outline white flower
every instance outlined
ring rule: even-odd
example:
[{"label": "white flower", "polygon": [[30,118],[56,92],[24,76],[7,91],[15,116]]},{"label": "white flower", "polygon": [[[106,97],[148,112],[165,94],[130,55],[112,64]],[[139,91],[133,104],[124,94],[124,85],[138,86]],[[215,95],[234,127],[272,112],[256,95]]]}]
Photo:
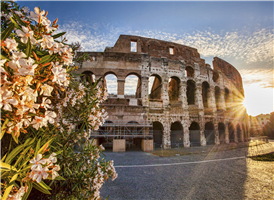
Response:
[{"label": "white flower", "polygon": [[33,64],[35,61],[29,57],[27,61],[26,59],[21,59],[20,58],[19,63],[21,66],[22,67],[18,69],[18,74],[22,76],[24,76],[29,75],[34,76],[34,72],[35,68],[39,65],[35,64],[33,66]]},{"label": "white flower", "polygon": [[30,160],[31,165],[32,163],[31,170],[36,170],[36,169],[40,170],[42,169],[42,165],[41,164],[45,165],[47,160],[46,159],[42,159],[42,154],[38,154],[35,159],[34,157],[32,160]]},{"label": "white flower", "polygon": [[14,40],[16,39],[12,39],[6,38],[4,42],[6,46],[9,50],[10,51],[14,50],[15,52],[17,49],[18,43]]},{"label": "white flower", "polygon": [[28,40],[29,37],[30,39],[31,44],[36,44],[36,42],[37,42],[33,36],[33,31],[31,31],[26,27],[22,26],[23,33],[21,30],[17,29],[16,32],[19,37],[21,37],[21,42],[25,43],[26,44]]},{"label": "white flower", "polygon": [[42,21],[42,18],[46,18],[43,16],[45,13],[45,11],[44,10],[40,12],[39,8],[37,7],[34,8],[35,13],[32,11],[30,11],[30,18],[37,22],[38,24],[39,22],[39,17]]},{"label": "white flower", "polygon": [[45,118],[49,123],[53,124],[55,121],[55,119],[53,119],[57,117],[57,116],[55,112],[51,111],[46,111],[45,114]]},{"label": "white flower", "polygon": [[19,16],[20,17],[24,15],[19,11],[15,11],[13,12]]},{"label": "white flower", "polygon": [[55,165],[52,169],[52,180],[53,180],[57,177],[60,175],[56,172],[60,170],[60,169],[59,165]]},{"label": "white flower", "polygon": [[53,46],[54,39],[53,38],[53,37],[47,35],[43,35],[43,38],[39,40],[38,39],[39,44],[40,42],[43,49],[50,48]]},{"label": "white flower", "polygon": [[48,108],[52,107],[48,104],[51,104],[51,100],[46,98],[47,97],[43,97],[42,100],[42,104],[41,102],[40,107],[43,107],[46,111],[47,109]]},{"label": "white flower", "polygon": [[8,200],[21,200],[26,191],[27,191],[28,187],[24,188],[26,187],[21,186],[21,187],[18,191],[18,192],[12,195],[9,195],[7,199]]},{"label": "white flower", "polygon": [[42,127],[45,126],[47,126],[46,120],[43,119],[45,118],[36,116],[35,117],[31,123],[34,129],[35,128],[37,130]]},{"label": "white flower", "polygon": [[28,13],[29,13],[29,8],[28,7],[24,7],[22,8],[23,12]]},{"label": "white flower", "polygon": [[38,168],[34,170],[32,170],[29,176],[34,182],[36,180],[37,183],[40,183],[42,179],[43,177],[43,179],[47,179],[48,175],[48,168],[46,167],[42,168]]},{"label": "white flower", "polygon": [[1,100],[0,105],[2,109],[2,106],[4,106],[3,109],[8,111],[12,111],[12,108],[10,104],[14,105],[14,106],[18,105],[18,101],[14,98],[13,93],[12,91],[5,90],[1,90]]},{"label": "white flower", "polygon": [[40,94],[41,96],[43,94],[45,96],[51,96],[51,93],[53,89],[53,87],[46,84],[43,85],[39,88],[41,89]]},{"label": "white flower", "polygon": [[67,78],[66,78],[67,76],[66,69],[62,68],[60,64],[58,67],[58,62],[56,67],[55,65],[52,69],[52,71],[54,75],[54,80],[53,78],[52,82],[55,82],[59,84],[59,85],[63,85],[64,81],[66,84]]},{"label": "white flower", "polygon": [[8,66],[16,71],[19,67],[20,69],[20,66],[19,61],[27,56],[22,52],[13,52],[12,55],[11,60],[12,58],[12,60],[8,62]]},{"label": "white flower", "polygon": [[[3,59],[0,60],[1,72],[4,72],[2,70],[3,68],[2,67],[6,61],[6,59],[1,60]],[[4,69],[4,71],[5,71],[5,70]]]}]

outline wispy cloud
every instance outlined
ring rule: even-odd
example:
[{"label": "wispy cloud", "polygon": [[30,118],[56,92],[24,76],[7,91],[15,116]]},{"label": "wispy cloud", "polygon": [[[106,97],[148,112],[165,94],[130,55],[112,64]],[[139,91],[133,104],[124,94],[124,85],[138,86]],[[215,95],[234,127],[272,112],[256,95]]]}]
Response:
[{"label": "wispy cloud", "polygon": [[176,34],[155,30],[151,30],[133,31],[128,28],[114,27],[110,24],[103,25],[97,24],[83,24],[76,22],[71,22],[70,24],[66,24],[60,27],[59,31],[67,31],[66,37],[69,42],[75,42],[77,41],[81,43],[83,51],[104,51],[105,47],[114,45],[120,34],[129,34],[169,41],[196,48],[203,57],[217,56],[223,58],[231,58],[241,60],[248,64],[258,62],[266,62],[270,63],[274,61],[273,53],[274,39],[273,33],[274,29],[270,27],[266,29],[257,29],[256,31],[250,32],[243,30],[234,31],[217,34],[209,28],[207,30],[199,31],[195,31],[191,33]]},{"label": "wispy cloud", "polygon": [[262,88],[274,88],[273,82],[274,80],[274,70],[272,69],[263,69],[249,70],[245,69],[243,70],[239,70],[240,73],[242,77],[243,83],[246,86],[248,86],[252,84],[260,84],[258,85]]}]

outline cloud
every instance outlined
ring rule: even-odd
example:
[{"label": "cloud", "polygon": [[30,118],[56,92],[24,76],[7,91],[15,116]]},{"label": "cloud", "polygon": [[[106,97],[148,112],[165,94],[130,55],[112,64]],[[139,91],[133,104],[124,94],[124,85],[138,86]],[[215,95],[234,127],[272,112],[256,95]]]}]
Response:
[{"label": "cloud", "polygon": [[248,64],[258,62],[266,62],[270,63],[274,61],[273,52],[274,40],[273,31],[273,27],[262,29],[257,29],[252,32],[244,30],[246,29],[223,33],[217,34],[209,28],[206,30],[198,30],[191,33],[175,34],[170,33],[157,30],[151,30],[133,31],[128,27],[118,27],[114,28],[111,24],[82,24],[78,22],[70,22],[70,24],[62,25],[57,32],[67,31],[66,37],[69,43],[79,41],[82,46],[82,51],[104,51],[105,47],[114,45],[120,34],[124,34],[135,35],[152,38],[169,41],[196,48],[202,57],[211,57],[215,56],[223,58],[231,58],[243,61]]},{"label": "cloud", "polygon": [[250,70],[244,69],[239,71],[242,77],[243,84],[246,86],[248,86],[252,84],[257,84],[262,88],[274,88],[273,82],[274,80],[274,70],[272,69],[262,69]]}]

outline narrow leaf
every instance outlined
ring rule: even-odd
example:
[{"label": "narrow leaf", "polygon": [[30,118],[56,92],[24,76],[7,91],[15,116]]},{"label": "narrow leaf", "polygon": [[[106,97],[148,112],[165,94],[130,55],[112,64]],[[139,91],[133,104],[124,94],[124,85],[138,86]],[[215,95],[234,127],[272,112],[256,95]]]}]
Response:
[{"label": "narrow leaf", "polygon": [[27,183],[28,189],[26,193],[23,195],[22,200],[27,200],[28,197],[31,191],[33,186],[32,183],[28,182]]},{"label": "narrow leaf", "polygon": [[31,46],[30,37],[28,37],[28,41],[26,45],[27,45],[26,52],[25,53],[27,57],[28,58],[31,54]]},{"label": "narrow leaf", "polygon": [[4,135],[5,133],[6,124],[10,121],[9,120],[7,117],[1,128],[1,140]]},{"label": "narrow leaf", "polygon": [[58,33],[58,34],[51,36],[55,39],[58,38],[64,35],[65,34],[67,33],[65,32],[61,32],[63,33]]},{"label": "narrow leaf", "polygon": [[2,169],[7,169],[16,171],[18,170],[14,167],[8,164],[1,161],[1,169],[4,168]]},{"label": "narrow leaf", "polygon": [[48,190],[52,190],[51,189],[45,182],[41,181],[39,184],[44,188]]},{"label": "narrow leaf", "polygon": [[51,194],[49,191],[36,182],[34,182],[33,185],[33,187],[40,191],[41,192],[45,193],[46,194]]},{"label": "narrow leaf", "polygon": [[21,28],[17,23],[11,16],[10,18],[12,22],[15,26],[16,28],[21,30]]},{"label": "narrow leaf", "polygon": [[[9,38],[9,36],[14,28],[16,26],[12,23],[2,32],[1,36],[1,40],[4,41],[8,36]],[[2,60],[2,56],[1,54],[1,58]]]},{"label": "narrow leaf", "polygon": [[38,154],[38,152],[40,148],[41,138],[40,138],[37,143],[35,151],[35,158]]},{"label": "narrow leaf", "polygon": [[51,139],[45,144],[41,147],[37,153],[37,154],[41,153],[44,149],[45,147],[49,146],[53,139],[54,138]]},{"label": "narrow leaf", "polygon": [[19,153],[24,149],[24,145],[19,145],[19,146],[12,150],[12,151],[7,157],[5,161],[7,164],[10,164],[12,161],[18,154]]}]

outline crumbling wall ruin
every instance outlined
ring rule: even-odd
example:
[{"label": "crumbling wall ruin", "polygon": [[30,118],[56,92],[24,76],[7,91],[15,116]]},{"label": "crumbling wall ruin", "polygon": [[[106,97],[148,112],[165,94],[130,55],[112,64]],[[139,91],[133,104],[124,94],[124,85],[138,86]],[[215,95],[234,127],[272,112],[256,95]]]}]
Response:
[{"label": "crumbling wall ruin", "polygon": [[[149,124],[153,132],[154,145],[159,147],[170,148],[177,145],[187,147],[198,145],[217,144],[223,143],[248,141],[249,136],[248,129],[246,129],[248,118],[245,109],[241,103],[244,98],[244,94],[241,77],[239,73],[233,66],[219,58],[215,57],[213,63],[214,70],[202,59],[196,49],[175,43],[148,38],[121,34],[114,47],[107,47],[104,52],[79,52],[89,54],[91,59],[84,62],[77,72],[79,73],[92,74],[96,81],[101,77],[104,85],[104,77],[109,74],[114,74],[117,78],[117,95],[109,97],[104,105],[109,114],[109,121],[115,123],[117,122],[125,124],[132,121],[138,124]],[[128,97],[124,95],[124,87],[126,77],[133,74],[138,77],[138,86],[135,97]],[[153,76],[154,80],[151,91],[149,91],[149,78]],[[132,43],[136,46],[134,50],[131,49]]]}]

